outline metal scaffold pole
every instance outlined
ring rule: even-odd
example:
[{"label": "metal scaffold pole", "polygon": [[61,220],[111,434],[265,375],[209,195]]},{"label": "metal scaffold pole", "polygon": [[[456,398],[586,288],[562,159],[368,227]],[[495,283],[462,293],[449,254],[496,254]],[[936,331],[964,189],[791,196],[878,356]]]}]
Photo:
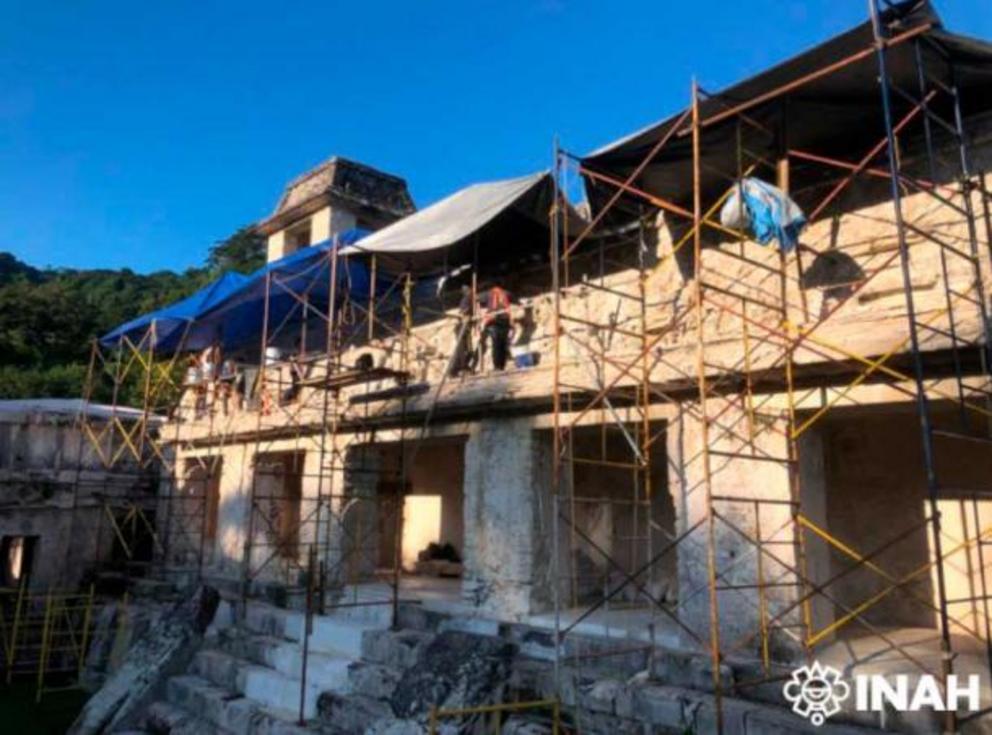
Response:
[{"label": "metal scaffold pole", "polygon": [[[942,679],[951,674],[953,632],[980,640],[992,662],[984,554],[992,528],[982,527],[978,490],[950,488],[934,472],[940,460],[934,442],[952,452],[954,442],[989,441],[989,324],[973,199],[977,196],[985,213],[990,206],[983,179],[976,183],[968,165],[967,140],[953,65],[928,33],[933,23],[903,24],[889,35],[873,1],[875,43],[749,99],[725,100],[694,87],[690,107],[657,133],[656,143],[618,174],[577,158],[579,171],[599,192],[600,206],[580,236],[551,252],[557,341],[564,344],[608,327],[568,315],[568,278],[561,284],[562,265],[583,243],[640,202],[692,227],[672,243],[673,253],[690,241],[693,252],[693,299],[688,311],[673,307],[672,328],[696,333],[696,366],[691,372],[665,357],[658,332],[644,320],[638,360],[654,353],[654,365],[696,385],[696,405],[669,394],[649,368],[636,377],[620,359],[613,358],[614,375],[587,402],[563,352],[555,352],[555,484],[578,458],[565,456],[575,413],[584,418],[603,414],[612,388],[621,385],[646,392],[656,404],[677,406],[680,415],[699,422],[701,448],[691,461],[705,493],[705,515],[673,541],[683,550],[700,549],[697,531],[705,532],[710,654],[717,703],[730,691],[746,695],[751,687],[781,679],[780,655],[783,641],[810,660],[845,629],[856,625],[900,656],[913,671],[930,671],[918,654],[877,624],[871,614],[890,596],[899,596],[934,613],[940,630]],[[922,431],[929,512],[924,522],[886,534],[863,550],[832,532],[804,498],[801,441],[838,409],[861,405],[858,396],[875,383],[916,403]],[[828,254],[804,240],[794,250],[767,257],[746,234],[727,227],[713,217],[734,190],[733,182],[713,201],[715,181],[737,182],[764,169],[790,195],[790,163],[801,163],[803,209],[812,224],[845,211],[854,184],[886,179],[896,215],[890,222],[899,247],[870,249],[856,255],[861,274],[820,304],[818,315],[808,301],[810,267]],[[879,65],[881,137],[854,162],[792,142],[809,138],[788,129],[790,95],[854,65]],[[906,337],[876,355],[864,357],[829,334],[839,312],[848,311],[889,273],[899,273],[908,310]],[[671,138],[691,139],[692,209],[651,190],[648,170],[665,171],[655,159]],[[915,302],[909,237],[936,247],[940,262],[942,307],[920,310]],[[779,498],[725,492],[729,478],[759,466],[780,468],[789,493]],[[890,571],[880,559],[929,526],[932,560],[908,573]],[[902,201],[913,193],[961,217],[963,248],[921,214],[906,218]],[[919,87],[915,96],[891,82],[884,60],[893,50],[915,55]],[[949,558],[967,555],[966,568],[977,568],[971,596],[947,599],[945,571]],[[722,599],[752,600],[756,630],[727,634]],[[941,520],[942,487],[958,503],[971,503],[963,539],[952,539]],[[935,163],[935,129],[942,132],[960,160],[951,185],[941,183]],[[756,649],[764,676],[723,684],[719,670]],[[856,573],[877,577],[882,589],[861,601],[842,598],[838,585]],[[736,154],[733,172],[719,170],[719,154],[707,152],[735,124]],[[948,368],[932,374],[927,350],[935,339],[947,342]],[[810,563],[812,545],[818,554],[834,554],[846,564],[826,575]],[[951,76],[942,82],[924,69],[928,56],[944,60]],[[953,406],[960,429],[949,432],[935,406]],[[935,595],[928,597],[909,583],[933,572]],[[900,147],[899,137],[921,130],[924,149]],[[556,639],[567,639],[563,602],[557,601]],[[818,619],[813,608],[821,602],[837,611],[833,619]],[[846,367],[831,375],[813,372],[817,363]],[[813,186],[805,182],[816,167],[827,175]],[[731,326],[737,329],[738,352],[729,352]],[[680,606],[700,591],[679,589]],[[730,553],[727,545],[740,543],[746,551]],[[563,582],[568,573],[556,566],[555,577]],[[584,402],[573,414],[570,407],[578,396]]]},{"label": "metal scaffold pole", "polygon": [[708,387],[706,373],[705,350],[706,345],[702,248],[702,227],[703,219],[701,194],[699,89],[694,79],[691,86],[692,131],[693,211],[693,258],[695,318],[697,333],[697,378],[701,439],[703,447],[703,477],[706,507],[707,561],[707,578],[709,589],[709,641],[715,702],[716,732],[723,732],[720,630],[717,578],[716,519],[714,505],[710,454],[709,419],[707,412]]}]

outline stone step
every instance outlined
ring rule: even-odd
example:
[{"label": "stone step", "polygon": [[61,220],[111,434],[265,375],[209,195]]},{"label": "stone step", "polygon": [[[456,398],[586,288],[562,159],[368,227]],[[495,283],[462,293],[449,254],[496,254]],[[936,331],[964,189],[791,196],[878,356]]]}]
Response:
[{"label": "stone step", "polygon": [[328,595],[325,611],[325,616],[362,623],[373,624],[379,627],[388,627],[392,625],[393,606],[390,602],[385,604],[382,600],[391,600],[391,590],[369,595],[365,594],[355,597],[346,592],[337,603]]},{"label": "stone step", "polygon": [[362,653],[362,640],[366,631],[382,629],[376,624],[353,622],[342,622],[331,618],[322,617],[314,619],[313,631],[310,637],[310,650],[341,653],[355,659],[360,658]]},{"label": "stone step", "polygon": [[355,661],[348,668],[349,689],[351,693],[378,699],[389,699],[393,694],[403,674],[398,669],[380,664],[363,661]]},{"label": "stone step", "polygon": [[148,577],[135,579],[132,583],[131,589],[134,597],[142,597],[157,600],[168,600],[174,598],[177,593],[176,585],[170,581]]},{"label": "stone step", "polygon": [[195,713],[215,727],[218,732],[230,732],[242,735],[306,735],[313,731],[295,724],[295,715],[288,711],[276,711],[262,706],[241,694],[216,685],[196,675],[188,674],[170,678],[167,684],[167,702],[184,710]]},{"label": "stone step", "polygon": [[388,630],[365,632],[362,639],[361,652],[361,658],[365,661],[372,663],[380,664],[402,670],[414,666],[422,649],[434,639],[435,634],[420,631],[406,630],[393,631]]},{"label": "stone step", "polygon": [[[229,637],[221,643],[220,648],[225,652],[253,663],[271,668],[289,677],[298,679],[302,673],[302,645],[298,642],[262,635]],[[311,650],[307,654],[307,680],[325,690],[344,692],[348,687],[348,668],[353,659],[342,655]]]},{"label": "stone step", "polygon": [[[360,657],[362,652],[362,635],[369,630],[381,630],[383,626],[379,621],[371,622],[333,616],[314,616],[309,646],[311,651],[342,655],[354,658]],[[251,603],[248,607],[243,627],[254,633],[276,638],[280,638],[300,642],[303,636],[306,616],[300,612],[278,608],[270,605]]]},{"label": "stone step", "polygon": [[153,735],[210,735],[214,732],[218,735],[233,735],[227,730],[220,728],[213,724],[178,706],[165,701],[159,701],[153,703],[147,710],[144,717],[144,728]]},{"label": "stone step", "polygon": [[331,693],[326,693],[321,696],[319,704],[319,718],[325,729],[334,735],[350,735],[354,733],[364,733],[371,728],[380,731],[397,720],[388,702],[382,700],[355,694],[342,696]]},{"label": "stone step", "polygon": [[[382,627],[392,626],[393,607],[391,602],[392,588],[384,588],[378,592],[362,591],[357,597],[349,592],[334,594],[328,592],[322,616],[344,621],[372,624]],[[305,613],[305,589],[287,591],[280,585],[281,596],[285,599],[273,602],[272,595],[261,594],[251,595],[248,606],[257,605],[301,614]],[[315,598],[314,605],[319,607],[319,603]],[[241,598],[240,591],[236,597]]]},{"label": "stone step", "polygon": [[[276,670],[241,659],[219,650],[204,650],[196,653],[189,672],[223,689],[243,695],[261,706],[289,713],[299,713],[301,682],[299,678],[290,676]],[[304,716],[309,719],[315,716],[317,711],[317,700],[322,690],[321,683],[308,681],[306,685],[306,697],[304,701]]]},{"label": "stone step", "polygon": [[204,719],[222,731],[248,733],[250,723],[256,710],[256,706],[240,694],[235,694],[196,675],[181,675],[169,679],[166,686],[166,698],[167,702],[183,710],[197,713],[200,718]]}]

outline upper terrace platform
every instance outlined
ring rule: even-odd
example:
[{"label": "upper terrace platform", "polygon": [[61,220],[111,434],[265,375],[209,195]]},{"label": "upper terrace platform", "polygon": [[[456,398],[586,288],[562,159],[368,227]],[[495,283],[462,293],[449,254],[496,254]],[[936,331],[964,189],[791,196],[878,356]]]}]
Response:
[{"label": "upper terrace platform", "polygon": [[[691,276],[685,277],[675,256],[670,224],[661,216],[648,233],[651,265],[641,269],[631,264],[638,245],[629,239],[598,245],[572,260],[571,267],[584,275],[562,290],[557,306],[546,264],[504,276],[499,282],[513,292],[514,349],[535,355],[535,366],[493,371],[487,354],[475,371],[451,375],[450,364],[461,322],[458,309],[444,293],[418,309],[408,333],[403,333],[401,310],[392,312],[393,323],[377,323],[372,340],[365,334],[329,358],[317,350],[300,359],[304,374],[292,399],[282,398],[292,384],[292,360],[273,361],[263,372],[268,398],[229,402],[228,411],[215,400],[197,410],[190,391],[176,414],[180,421],[164,429],[162,436],[207,443],[253,436],[318,430],[335,416],[340,430],[423,422],[425,416],[452,420],[498,412],[550,413],[556,393],[592,396],[608,387],[615,400],[625,386],[632,390],[647,376],[657,401],[694,398],[698,342]],[[703,249],[703,265],[712,291],[704,307],[706,372],[711,376],[726,375],[724,391],[738,391],[746,378],[757,391],[785,391],[788,361],[796,389],[845,384],[861,375],[859,382],[897,382],[910,379],[906,301],[890,202],[882,201],[812,223],[803,235],[803,282],[775,248],[747,241]],[[983,343],[980,305],[973,299],[974,273],[967,258],[942,259],[942,245],[967,250],[968,226],[963,214],[920,192],[903,199],[904,217],[914,226],[908,237],[914,272],[912,287],[918,322],[932,325],[919,344],[934,379],[946,373],[955,358],[966,372],[981,372],[978,354],[954,346]],[[746,366],[742,362],[742,304],[753,341]],[[979,254],[983,273],[989,273],[988,248],[983,245]],[[472,345],[479,344],[479,314],[472,328]],[[374,367],[366,372],[355,368],[363,355]],[[555,325],[560,329],[556,370]],[[878,357],[886,357],[885,365],[871,366]]]}]

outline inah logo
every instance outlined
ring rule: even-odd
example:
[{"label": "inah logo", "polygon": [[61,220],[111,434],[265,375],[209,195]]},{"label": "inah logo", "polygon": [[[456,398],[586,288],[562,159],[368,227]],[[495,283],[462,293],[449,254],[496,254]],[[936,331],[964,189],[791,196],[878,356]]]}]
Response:
[{"label": "inah logo", "polygon": [[825,719],[840,711],[840,703],[850,695],[850,685],[841,679],[840,672],[829,666],[823,666],[815,660],[811,666],[804,666],[792,672],[790,680],[783,686],[783,695],[792,705],[793,711],[803,717],[807,718],[816,726],[822,725]]}]

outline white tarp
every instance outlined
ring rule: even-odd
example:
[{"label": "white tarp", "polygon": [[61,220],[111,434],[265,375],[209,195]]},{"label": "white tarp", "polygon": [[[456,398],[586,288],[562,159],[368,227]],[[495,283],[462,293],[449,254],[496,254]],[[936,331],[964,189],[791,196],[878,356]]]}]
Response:
[{"label": "white tarp", "polygon": [[342,250],[342,254],[362,252],[384,254],[402,254],[428,251],[449,247],[465,239],[488,223],[550,177],[547,171],[522,177],[471,185],[424,209],[410,215]]}]

